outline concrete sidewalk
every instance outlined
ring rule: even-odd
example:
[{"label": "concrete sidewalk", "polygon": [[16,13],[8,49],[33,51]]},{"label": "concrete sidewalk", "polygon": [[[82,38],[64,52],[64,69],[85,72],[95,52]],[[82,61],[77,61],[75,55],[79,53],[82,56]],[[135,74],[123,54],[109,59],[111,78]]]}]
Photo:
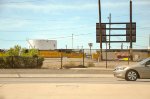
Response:
[{"label": "concrete sidewalk", "polygon": [[71,69],[0,69],[0,74],[111,74],[113,73],[113,69],[105,68],[73,68]]},{"label": "concrete sidewalk", "polygon": [[1,79],[3,77],[59,77],[57,78],[62,77],[87,77],[85,78],[90,77],[113,77],[113,71],[112,69],[100,68],[75,68],[71,69],[53,69],[55,70],[51,69],[0,69],[0,75]]},{"label": "concrete sidewalk", "polygon": [[90,77],[94,78],[98,78],[101,77],[99,78],[113,77],[113,74],[0,74],[0,78],[20,78],[18,77],[23,78],[32,78],[32,77],[36,78],[40,77],[39,78],[43,77],[56,78],[92,78]]}]

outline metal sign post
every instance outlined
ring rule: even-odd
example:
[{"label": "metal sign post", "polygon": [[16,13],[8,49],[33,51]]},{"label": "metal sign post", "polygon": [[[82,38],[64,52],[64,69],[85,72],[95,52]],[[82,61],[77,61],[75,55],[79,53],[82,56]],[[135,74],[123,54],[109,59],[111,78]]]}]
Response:
[{"label": "metal sign post", "polygon": [[91,47],[93,46],[93,43],[88,43],[88,44],[90,48],[90,59],[92,59]]},{"label": "metal sign post", "polygon": [[[130,22],[113,23],[112,24],[111,20],[109,20],[109,23],[102,23],[101,20],[101,4],[100,0],[98,0],[99,10],[99,23],[96,23],[96,42],[99,43],[100,43],[100,60],[102,60],[102,43],[110,43],[108,44],[113,43],[130,43],[130,58],[131,62],[133,60],[132,53],[132,43],[135,42],[136,42],[136,22],[132,22],[132,0],[130,0]],[[119,40],[119,41],[117,40],[111,41],[110,38],[108,42],[106,39],[108,35],[109,37],[109,38],[114,36],[115,37],[119,36],[122,37],[126,37],[126,40]],[[125,30],[127,32],[125,33],[124,34],[119,32],[118,34],[114,34],[109,32],[109,36],[106,32],[106,30],[121,30],[121,31]],[[122,25],[126,25],[126,27],[122,28],[123,27],[117,28],[116,27],[114,28],[113,26],[111,27],[110,25],[120,25],[118,26]],[[106,25],[109,25],[109,26],[109,28],[106,28]],[[109,19],[111,18],[111,14],[109,17]],[[109,47],[110,49],[110,46]]]}]

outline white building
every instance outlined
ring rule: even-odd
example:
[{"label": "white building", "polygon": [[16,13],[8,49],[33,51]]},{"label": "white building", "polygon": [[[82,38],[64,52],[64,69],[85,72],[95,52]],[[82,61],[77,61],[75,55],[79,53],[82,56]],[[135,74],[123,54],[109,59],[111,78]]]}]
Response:
[{"label": "white building", "polygon": [[42,40],[38,39],[34,39],[36,40],[28,40],[29,49],[30,48],[34,48],[40,50],[52,50],[57,49],[57,41],[55,40],[48,40],[40,39]]}]

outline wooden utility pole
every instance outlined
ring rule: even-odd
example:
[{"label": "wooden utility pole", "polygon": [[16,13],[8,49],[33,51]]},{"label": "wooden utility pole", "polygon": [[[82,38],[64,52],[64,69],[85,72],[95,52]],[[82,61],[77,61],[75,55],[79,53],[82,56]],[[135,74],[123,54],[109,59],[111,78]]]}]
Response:
[{"label": "wooden utility pole", "polygon": [[100,40],[100,62],[102,59],[102,31],[101,26],[102,28],[101,23],[101,1],[99,0],[98,1],[99,10],[98,8],[99,12],[99,28]]},{"label": "wooden utility pole", "polygon": [[111,28],[110,30],[111,26],[111,13],[110,13],[108,18],[109,20],[109,50],[110,48],[110,40]]},{"label": "wooden utility pole", "polygon": [[106,69],[108,65],[107,64],[107,57],[108,59],[107,54],[107,38],[106,41]]},{"label": "wooden utility pole", "polygon": [[123,50],[123,43],[121,43],[121,50]]},{"label": "wooden utility pole", "polygon": [[130,0],[130,56],[131,62],[133,60],[132,49],[132,0]]}]

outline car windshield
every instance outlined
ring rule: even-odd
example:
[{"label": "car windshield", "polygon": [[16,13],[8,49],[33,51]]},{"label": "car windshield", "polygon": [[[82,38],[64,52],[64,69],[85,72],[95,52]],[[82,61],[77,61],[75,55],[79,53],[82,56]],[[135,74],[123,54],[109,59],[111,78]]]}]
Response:
[{"label": "car windshield", "polygon": [[138,64],[144,65],[148,60],[149,62],[150,58],[145,58],[147,59],[144,59],[137,63],[140,63]]}]

